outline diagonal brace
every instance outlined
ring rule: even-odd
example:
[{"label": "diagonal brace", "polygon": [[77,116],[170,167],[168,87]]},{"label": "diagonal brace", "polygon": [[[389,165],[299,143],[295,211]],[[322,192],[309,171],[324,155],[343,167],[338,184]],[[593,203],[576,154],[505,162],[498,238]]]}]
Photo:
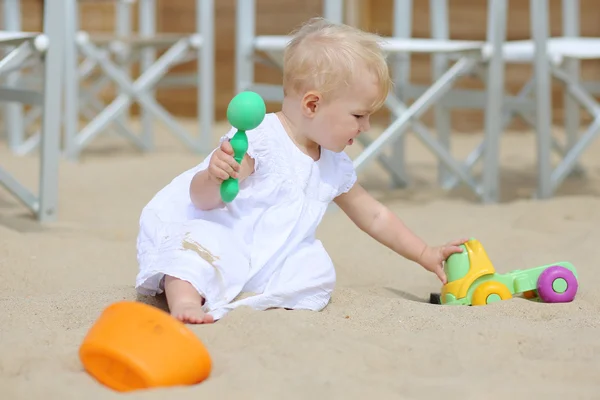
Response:
[{"label": "diagonal brace", "polygon": [[[160,119],[187,144],[191,147],[196,147],[194,142],[190,139],[187,132],[173,120],[172,116],[152,99],[144,93],[148,88],[156,84],[167,73],[170,66],[178,62],[190,47],[190,40],[182,39],[175,44],[167,51],[133,83],[117,68],[88,42],[83,39],[80,43],[82,52],[87,56],[98,60],[103,70],[121,86],[125,93],[121,94],[81,131],[76,140],[77,147],[81,149],[107,126],[114,119],[120,115],[135,99],[143,106],[147,108]],[[70,150],[74,152],[75,148]]]},{"label": "diagonal brace", "polygon": [[450,68],[408,108],[390,94],[386,102],[388,107],[398,118],[354,160],[354,165],[357,171],[365,167],[368,162],[383,151],[383,146],[397,140],[411,125],[414,129],[420,140],[451,170],[473,189],[479,195],[483,194],[480,187],[458,162],[431,136],[426,128],[417,119],[423,114],[438,100],[448,92],[459,77],[472,70],[479,60],[472,58],[464,58],[459,60]]}]

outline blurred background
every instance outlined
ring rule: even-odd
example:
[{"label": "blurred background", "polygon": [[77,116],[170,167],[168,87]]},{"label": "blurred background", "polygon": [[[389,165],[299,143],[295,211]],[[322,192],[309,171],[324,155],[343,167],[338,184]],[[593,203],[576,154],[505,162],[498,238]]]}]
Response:
[{"label": "blurred background", "polygon": [[[172,150],[172,139],[180,141],[190,158],[180,169],[205,157],[227,128],[226,107],[236,92],[260,86],[269,111],[278,111],[281,70],[277,64],[285,43],[279,40],[313,16],[326,16],[383,36],[393,48],[388,58],[397,89],[387,105],[372,117],[372,128],[359,144],[347,149],[366,187],[374,191],[435,189],[435,196],[455,196],[488,202],[520,198],[551,197],[558,193],[595,193],[592,143],[600,126],[600,108],[592,97],[600,92],[600,3],[593,0],[308,0],[304,1],[284,0],[3,0],[0,7],[5,57],[0,65],[2,126],[0,133],[0,183],[40,217],[54,218],[58,204],[59,182],[68,182],[72,164],[94,157],[125,155],[157,155],[156,150]],[[474,61],[476,66],[451,77],[452,91],[436,97],[431,105],[412,114],[393,102],[400,101],[408,106],[423,102],[422,93],[440,84],[441,78],[462,63]],[[402,118],[408,126],[406,138],[375,149],[377,141]],[[534,29],[536,23],[549,38],[546,54],[536,52]],[[428,39],[448,35],[437,42],[419,42],[412,39]],[[418,119],[427,127],[428,133],[413,125]],[[45,131],[46,145],[40,148],[40,131]],[[30,156],[38,154],[41,164],[34,164]],[[586,185],[572,177],[588,177]],[[409,71],[402,81],[397,70]],[[529,87],[529,96],[515,97]],[[493,46],[493,37],[499,37],[500,46]],[[564,94],[569,86],[572,94],[567,100]],[[565,84],[570,78],[583,84]],[[32,91],[39,92],[34,106]],[[42,44],[49,39],[50,52]],[[43,91],[44,76],[49,86]]]},{"label": "blurred background", "polygon": [[[219,0],[214,3],[215,19],[215,120],[223,120],[228,102],[234,94],[236,0]],[[322,15],[322,0],[256,0],[256,35],[285,35],[310,17]],[[448,10],[451,39],[484,40],[486,31],[487,2],[483,0],[452,0]],[[385,35],[391,35],[393,30],[392,8],[394,0],[345,0],[345,22],[363,29]],[[188,0],[157,0],[156,28],[158,32],[192,33],[195,29],[195,2]],[[81,29],[92,32],[115,32],[115,1],[81,1]],[[197,110],[196,88],[166,88],[157,90],[157,99],[173,114],[182,117],[195,117]],[[508,9],[507,40],[527,39],[531,37],[529,1],[511,0]],[[581,13],[580,18],[580,36],[600,37],[600,2],[593,0],[579,0]],[[429,0],[415,0],[413,4],[413,37],[431,37]],[[42,29],[43,0],[21,0],[23,30],[33,31]],[[477,110],[454,110],[453,129],[460,131],[481,131],[483,118],[482,112]],[[511,64],[506,66],[506,87],[508,92],[515,93],[531,78],[531,65],[526,64],[518,65]],[[431,57],[427,55],[413,55],[411,62],[411,81],[422,85],[431,82]],[[562,35],[562,0],[548,0],[550,35]],[[553,82],[553,119],[556,124],[563,124],[562,86]],[[276,84],[280,82],[281,76],[277,70],[257,64],[255,68],[257,81]],[[600,60],[581,62],[581,77],[586,80],[600,80]],[[466,78],[457,83],[457,87],[482,88],[480,80]],[[195,71],[195,61],[173,68],[172,73]],[[137,4],[132,15],[132,29],[138,29]],[[382,109],[375,118],[387,123],[388,112]],[[517,129],[528,129],[521,121],[515,119],[511,127]],[[106,100],[112,98],[114,93],[109,87],[103,94]],[[431,122],[431,111],[423,120]],[[138,112],[140,108],[134,105],[131,112]],[[269,104],[270,110],[276,109],[276,105]],[[584,120],[589,117],[582,113]]]}]

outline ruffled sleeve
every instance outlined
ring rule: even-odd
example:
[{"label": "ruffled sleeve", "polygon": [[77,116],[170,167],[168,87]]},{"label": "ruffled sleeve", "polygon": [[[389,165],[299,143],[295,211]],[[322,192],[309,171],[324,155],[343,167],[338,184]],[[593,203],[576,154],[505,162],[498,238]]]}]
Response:
[{"label": "ruffled sleeve", "polygon": [[339,171],[338,196],[347,192],[353,187],[357,180],[357,176],[356,172],[354,168],[353,162],[345,152],[341,152],[337,154],[336,166],[338,171]]}]

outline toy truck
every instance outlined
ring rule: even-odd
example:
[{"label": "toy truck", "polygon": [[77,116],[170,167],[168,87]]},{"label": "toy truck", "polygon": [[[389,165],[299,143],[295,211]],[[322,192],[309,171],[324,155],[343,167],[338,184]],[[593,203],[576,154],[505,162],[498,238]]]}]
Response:
[{"label": "toy truck", "polygon": [[447,260],[444,267],[447,278],[447,282],[442,288],[438,301],[431,301],[446,305],[484,305],[503,300],[507,300],[519,294],[530,299],[547,303],[560,303],[571,302],[575,297],[578,290],[578,276],[575,268],[570,262],[559,262],[523,270],[516,270],[503,274],[497,273],[481,243],[475,239],[471,239],[462,245],[464,252],[452,254]]}]

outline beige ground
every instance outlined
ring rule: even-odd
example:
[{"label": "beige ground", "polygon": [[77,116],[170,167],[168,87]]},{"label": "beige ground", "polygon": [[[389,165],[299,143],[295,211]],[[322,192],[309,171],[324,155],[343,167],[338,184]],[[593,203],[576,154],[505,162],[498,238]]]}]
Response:
[{"label": "beige ground", "polygon": [[[575,303],[558,305],[536,304],[519,298],[487,307],[452,308],[426,304],[430,292],[440,290],[435,277],[386,250],[350,224],[343,214],[333,211],[325,220],[319,234],[337,265],[339,283],[331,304],[321,313],[276,311],[258,312],[240,308],[215,325],[191,327],[209,348],[215,362],[211,378],[197,387],[153,391],[127,396],[136,399],[332,399],[448,399],[569,398],[600,398],[599,294],[593,294],[600,286],[598,268],[600,164],[597,145],[583,160],[588,172],[587,178],[570,180],[551,201],[538,202],[528,199],[535,181],[533,135],[507,136],[503,139],[503,204],[482,207],[464,190],[444,194],[432,187],[435,169],[431,156],[415,140],[410,141],[410,164],[414,185],[410,190],[385,192],[387,177],[375,166],[361,179],[428,242],[437,243],[465,235],[480,238],[499,272],[531,267],[559,260],[570,260],[579,268],[581,289]],[[122,299],[136,299],[133,286],[136,273],[135,242],[138,215],[145,202],[175,175],[199,161],[168,135],[160,135],[157,153],[140,155],[119,138],[98,141],[86,152],[80,164],[61,162],[60,222],[41,228],[8,193],[0,189],[0,399],[106,399],[119,397],[83,373],[77,354],[79,343],[105,306]],[[38,174],[35,158],[14,158],[3,147],[0,153],[1,164],[32,184]],[[456,137],[457,146],[473,146],[473,139]],[[335,230],[348,234],[344,239]]]}]

